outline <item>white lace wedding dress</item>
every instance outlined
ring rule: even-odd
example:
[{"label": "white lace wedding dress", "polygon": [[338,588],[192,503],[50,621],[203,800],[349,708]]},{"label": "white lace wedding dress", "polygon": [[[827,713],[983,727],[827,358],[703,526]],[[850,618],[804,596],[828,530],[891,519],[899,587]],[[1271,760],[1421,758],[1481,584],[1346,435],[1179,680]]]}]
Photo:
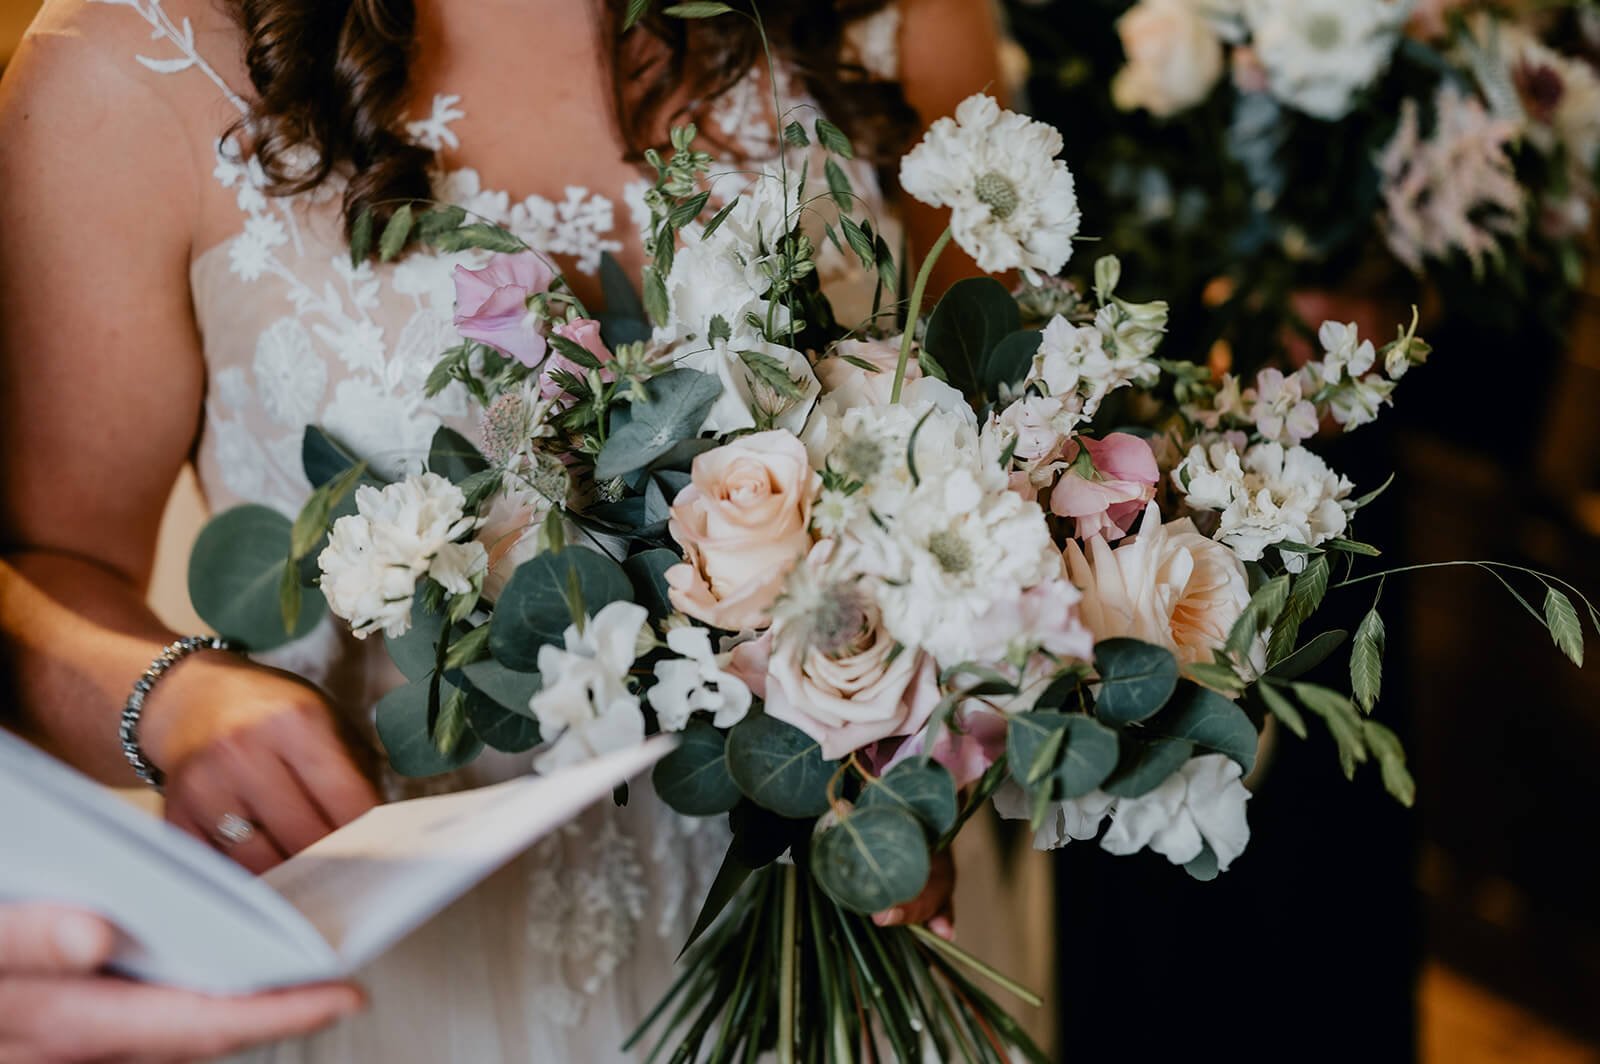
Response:
[{"label": "white lace wedding dress", "polygon": [[[626,809],[607,802],[541,843],[361,974],[374,1006],[367,1014],[303,1042],[280,1044],[248,1058],[276,1062],[538,1061],[539,1064],[622,1060],[621,1043],[670,982],[671,969],[728,840],[720,821],[681,819],[636,786]],[[237,201],[239,228],[235,236],[201,252],[190,263],[192,302],[209,378],[204,420],[194,464],[213,511],[259,502],[293,516],[310,490],[301,470],[302,430],[310,423],[391,471],[417,464],[441,424],[475,435],[472,412],[458,385],[429,401],[422,385],[439,354],[457,341],[452,328],[453,267],[479,264],[480,254],[415,254],[396,264],[352,266],[339,219],[339,189],[273,199],[262,192],[263,174],[226,142],[212,160],[214,177]],[[643,182],[618,191],[617,199],[579,187],[555,201],[485,189],[471,168],[438,174],[435,195],[508,227],[566,269],[593,275],[604,252],[619,250],[618,225],[638,224]],[[336,703],[366,725],[371,706],[399,680],[379,640],[359,643],[331,624],[271,658],[278,665],[321,683]],[[98,0],[149,26],[149,43],[127,58],[163,78],[198,79],[216,97],[219,135],[246,107],[203,53],[190,20],[172,15],[156,0]],[[711,120],[751,160],[772,159],[779,148],[771,120],[771,83],[759,70],[719,101]],[[867,314],[873,280],[854,258],[840,254],[819,237],[821,273],[843,321]],[[390,797],[482,785],[529,770],[528,758],[491,754],[451,777],[420,783],[387,779]],[[862,65],[876,76],[894,77],[898,12],[893,7],[857,26],[853,36]],[[460,146],[452,125],[471,103],[453,96],[437,96],[431,112],[408,126],[412,138],[435,151]],[[854,186],[879,215],[881,232],[898,232],[869,166],[849,164]],[[983,913],[1011,908],[1011,941],[1039,941],[1039,929],[1016,919],[1015,909],[988,898],[967,908],[981,920]],[[1015,969],[1016,952],[990,948],[983,952]],[[1048,928],[1048,899],[1036,897],[1031,907]]]}]

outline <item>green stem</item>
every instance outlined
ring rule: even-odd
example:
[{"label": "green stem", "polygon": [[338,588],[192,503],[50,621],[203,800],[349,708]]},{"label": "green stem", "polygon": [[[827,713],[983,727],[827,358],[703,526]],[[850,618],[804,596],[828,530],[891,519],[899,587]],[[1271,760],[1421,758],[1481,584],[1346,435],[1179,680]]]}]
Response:
[{"label": "green stem", "polygon": [[785,868],[783,888],[782,937],[780,953],[779,1038],[777,1049],[779,1064],[794,1064],[797,1036],[795,1012],[797,915],[796,908],[797,868],[792,864]]},{"label": "green stem", "polygon": [[1033,1007],[1042,1007],[1042,1000],[1034,993],[974,956],[919,925],[908,925],[908,930],[926,946],[956,962],[976,971]]},{"label": "green stem", "polygon": [[924,260],[916,277],[911,295],[901,347],[891,394],[891,403],[899,403],[922,303],[933,267],[952,238],[952,230],[947,226]]}]

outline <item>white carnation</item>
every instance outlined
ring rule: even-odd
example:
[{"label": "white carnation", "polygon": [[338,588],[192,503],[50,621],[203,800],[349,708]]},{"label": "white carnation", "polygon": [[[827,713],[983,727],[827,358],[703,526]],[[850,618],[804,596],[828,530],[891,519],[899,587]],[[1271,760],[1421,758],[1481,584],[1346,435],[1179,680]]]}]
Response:
[{"label": "white carnation", "polygon": [[1279,101],[1316,118],[1335,122],[1349,113],[1359,93],[1374,82],[1389,64],[1411,5],[1403,0],[1245,0],[1244,11],[1255,49],[1267,73],[1269,89]]},{"label": "white carnation", "polygon": [[657,681],[650,693],[650,700],[663,730],[680,731],[687,725],[693,713],[703,711],[711,714],[716,728],[729,728],[744,718],[752,702],[751,691],[744,681],[723,669],[731,655],[718,655],[713,651],[708,630],[702,627],[686,625],[669,630],[666,636],[667,647],[680,656],[657,663],[653,670]]},{"label": "white carnation", "polygon": [[476,527],[473,519],[464,515],[465,497],[460,488],[435,473],[424,473],[378,488],[363,484],[356,491],[357,513],[335,521],[327,546],[318,558],[322,590],[333,612],[350,623],[358,639],[380,630],[392,638],[409,630],[411,601],[418,580],[429,575],[453,594],[468,594],[480,588],[488,557],[480,544],[454,542]]},{"label": "white carnation", "polygon": [[608,604],[587,620],[581,631],[575,624],[564,632],[564,648],[548,644],[539,649],[538,665],[544,686],[530,701],[530,708],[539,722],[545,743],[533,762],[535,769],[544,773],[640,743],[644,737],[644,721],[638,696],[629,688],[629,672],[637,656],[639,636],[649,618],[646,608],[633,603],[619,601]]},{"label": "white carnation", "polygon": [[[1242,453],[1223,440],[1195,446],[1173,473],[1173,480],[1193,508],[1221,511],[1220,524],[1214,538],[1231,547],[1243,561],[1258,561],[1273,544],[1296,544],[1312,548],[1343,533],[1347,528],[1352,482],[1332,472],[1319,456],[1301,446],[1286,448],[1275,442],[1255,444]],[[1283,549],[1283,561],[1290,572],[1302,571],[1306,563],[1305,553]]]},{"label": "white carnation", "polygon": [[1081,220],[1072,174],[1065,163],[1057,159],[1064,140],[1055,128],[1001,108],[993,98],[980,93],[963,100],[952,117],[940,118],[901,163],[900,182],[906,193],[931,206],[952,208],[951,229],[957,243],[988,273],[1017,269],[1036,284],[1043,274],[1055,274],[1068,262]]}]

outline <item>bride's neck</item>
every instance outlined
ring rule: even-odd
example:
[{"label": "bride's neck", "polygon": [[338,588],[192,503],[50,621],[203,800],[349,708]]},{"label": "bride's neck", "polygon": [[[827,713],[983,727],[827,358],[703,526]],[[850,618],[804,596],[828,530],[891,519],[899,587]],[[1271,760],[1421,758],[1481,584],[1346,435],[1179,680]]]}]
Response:
[{"label": "bride's neck", "polygon": [[524,49],[524,55],[538,55],[556,46],[567,51],[597,43],[605,4],[600,0],[415,0],[417,39],[428,47],[441,49],[447,54],[479,55],[486,49]]}]

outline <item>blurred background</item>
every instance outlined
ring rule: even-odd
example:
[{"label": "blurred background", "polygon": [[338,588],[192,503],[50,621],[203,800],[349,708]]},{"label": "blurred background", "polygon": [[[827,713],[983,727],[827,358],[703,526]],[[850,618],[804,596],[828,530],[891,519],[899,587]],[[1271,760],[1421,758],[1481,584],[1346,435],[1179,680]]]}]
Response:
[{"label": "blurred background", "polygon": [[[1592,767],[1600,764],[1600,671],[1574,669],[1487,573],[1449,570],[1390,580],[1384,592],[1390,649],[1381,714],[1407,741],[1418,780],[1417,807],[1404,811],[1382,794],[1374,772],[1345,783],[1327,737],[1282,738],[1250,810],[1254,835],[1249,856],[1217,884],[1197,884],[1161,864],[1110,860],[1091,847],[1068,847],[1057,862],[1061,1026],[1070,1032],[1067,1059],[1099,1060],[1095,1039],[1125,1046],[1155,998],[1170,998],[1178,976],[1226,986],[1228,999],[1203,997],[1147,1043],[1179,1047],[1194,1025],[1228,1023],[1257,1033],[1243,1059],[1283,1059],[1284,1037],[1321,1047],[1301,1059],[1561,1062],[1600,1061],[1600,802]],[[1360,537],[1389,545],[1388,565],[1487,557],[1550,571],[1597,598],[1600,594],[1600,271],[1589,269],[1558,284],[1534,262],[1507,287],[1460,301],[1371,263],[1364,249],[1312,263],[1285,254],[1284,232],[1256,233],[1249,247],[1223,243],[1194,220],[1228,170],[1208,147],[1234,116],[1201,109],[1188,121],[1160,120],[1113,106],[1108,89],[1125,59],[1115,26],[1129,0],[1007,0],[1014,90],[1038,116],[1063,128],[1084,207],[1085,231],[1103,236],[1124,259],[1127,296],[1173,301],[1173,343],[1227,357],[1250,340],[1246,324],[1217,322],[1231,298],[1208,255],[1253,256],[1294,299],[1335,316],[1388,321],[1421,302],[1436,355],[1378,423],[1327,451],[1330,464],[1368,490],[1395,468],[1397,483],[1361,520]],[[179,628],[196,631],[178,578],[201,504],[188,483],[174,496],[158,606]],[[38,6],[35,0],[0,0],[0,65]],[[1286,148],[1302,156],[1362,150],[1326,137]],[[1354,625],[1371,601],[1366,590],[1330,607]],[[1114,953],[1131,959],[1124,969],[1109,970],[1102,960]],[[1282,322],[1253,325],[1276,342]],[[1175,942],[1170,929],[1207,927]],[[1593,251],[1593,222],[1578,239]]]}]

